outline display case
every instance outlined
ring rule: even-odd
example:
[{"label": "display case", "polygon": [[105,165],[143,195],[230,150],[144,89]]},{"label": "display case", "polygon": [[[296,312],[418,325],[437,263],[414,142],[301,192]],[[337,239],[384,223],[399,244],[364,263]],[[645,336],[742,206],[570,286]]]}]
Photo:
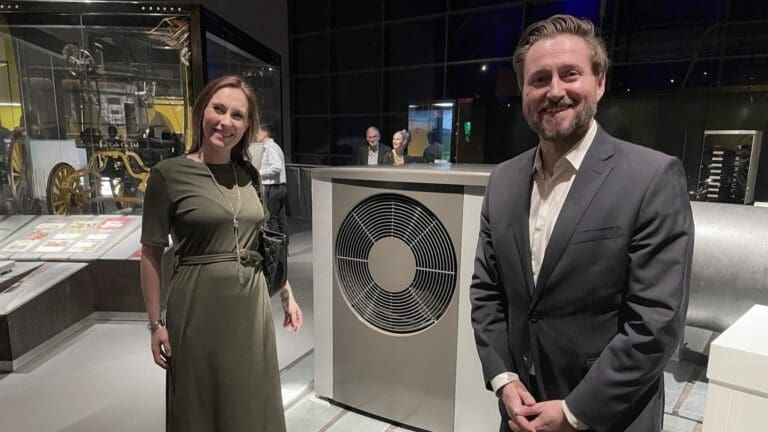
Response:
[{"label": "display case", "polygon": [[746,130],[712,130],[704,132],[704,139],[702,150],[697,189],[695,199],[701,201],[708,201],[729,203],[750,204],[754,203],[754,194],[762,135],[762,131]]},{"label": "display case", "polygon": [[262,120],[274,125],[279,139],[282,132],[280,62],[278,54],[199,5],[159,5],[155,3],[115,2],[16,2],[2,5],[0,19],[0,214],[34,214],[139,213],[150,168],[160,160],[183,154],[190,134],[191,107],[195,96],[208,80],[227,74],[239,74],[255,88],[262,113]]}]

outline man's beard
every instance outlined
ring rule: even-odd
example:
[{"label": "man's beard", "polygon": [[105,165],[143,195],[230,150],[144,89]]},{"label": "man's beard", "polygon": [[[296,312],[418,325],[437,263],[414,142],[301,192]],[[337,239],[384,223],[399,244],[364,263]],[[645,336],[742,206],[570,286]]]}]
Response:
[{"label": "man's beard", "polygon": [[[596,113],[597,103],[591,100],[585,100],[581,107],[576,109],[574,113],[572,122],[568,126],[563,126],[561,120],[555,116],[551,116],[544,114],[540,114],[541,109],[531,115],[525,115],[527,121],[530,127],[544,140],[552,142],[566,142],[575,141],[581,138],[588,128],[592,119]],[[548,109],[568,106],[572,103],[568,100],[556,105],[548,104],[543,105],[543,109]]]}]

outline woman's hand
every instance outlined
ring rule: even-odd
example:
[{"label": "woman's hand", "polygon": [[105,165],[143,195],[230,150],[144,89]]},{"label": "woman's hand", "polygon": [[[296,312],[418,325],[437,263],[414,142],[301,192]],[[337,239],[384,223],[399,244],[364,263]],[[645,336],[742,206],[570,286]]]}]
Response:
[{"label": "woman's hand", "polygon": [[284,317],[283,326],[287,331],[298,332],[302,324],[302,312],[293,295],[290,284],[287,280],[285,285],[279,292],[281,301],[281,305],[284,313]]},{"label": "woman's hand", "polygon": [[169,365],[168,362],[171,356],[171,349],[167,330],[163,325],[151,332],[151,350],[156,364],[164,369],[168,369]]}]

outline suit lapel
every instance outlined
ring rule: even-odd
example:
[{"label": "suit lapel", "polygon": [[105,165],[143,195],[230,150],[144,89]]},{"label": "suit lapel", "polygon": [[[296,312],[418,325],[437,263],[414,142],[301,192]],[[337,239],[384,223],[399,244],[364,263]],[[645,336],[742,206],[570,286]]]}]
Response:
[{"label": "suit lapel", "polygon": [[559,215],[547,246],[534,293],[534,297],[531,303],[532,307],[547,284],[548,280],[560,259],[578,224],[603,183],[613,168],[613,164],[609,160],[613,154],[613,147],[610,136],[599,127],[596,136],[579,169]]},{"label": "suit lapel", "polygon": [[533,279],[529,233],[529,215],[531,191],[533,178],[532,174],[534,158],[538,147],[534,147],[533,151],[529,151],[525,156],[522,162],[522,167],[517,174],[513,185],[509,185],[514,190],[516,195],[512,196],[510,203],[510,208],[513,213],[513,228],[515,241],[526,284],[526,290],[529,294],[533,292]]}]

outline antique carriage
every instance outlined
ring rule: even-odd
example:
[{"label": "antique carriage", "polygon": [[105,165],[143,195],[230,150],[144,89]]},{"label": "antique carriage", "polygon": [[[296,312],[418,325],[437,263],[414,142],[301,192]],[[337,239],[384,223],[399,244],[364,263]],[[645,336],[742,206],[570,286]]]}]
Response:
[{"label": "antique carriage", "polygon": [[245,77],[257,91],[265,119],[281,129],[282,121],[279,55],[198,5],[155,5],[135,3],[18,2],[0,10],[0,158],[0,213],[67,214],[139,211],[150,168],[161,159],[182,155],[189,132],[192,100],[207,80],[225,74],[235,73]]}]

